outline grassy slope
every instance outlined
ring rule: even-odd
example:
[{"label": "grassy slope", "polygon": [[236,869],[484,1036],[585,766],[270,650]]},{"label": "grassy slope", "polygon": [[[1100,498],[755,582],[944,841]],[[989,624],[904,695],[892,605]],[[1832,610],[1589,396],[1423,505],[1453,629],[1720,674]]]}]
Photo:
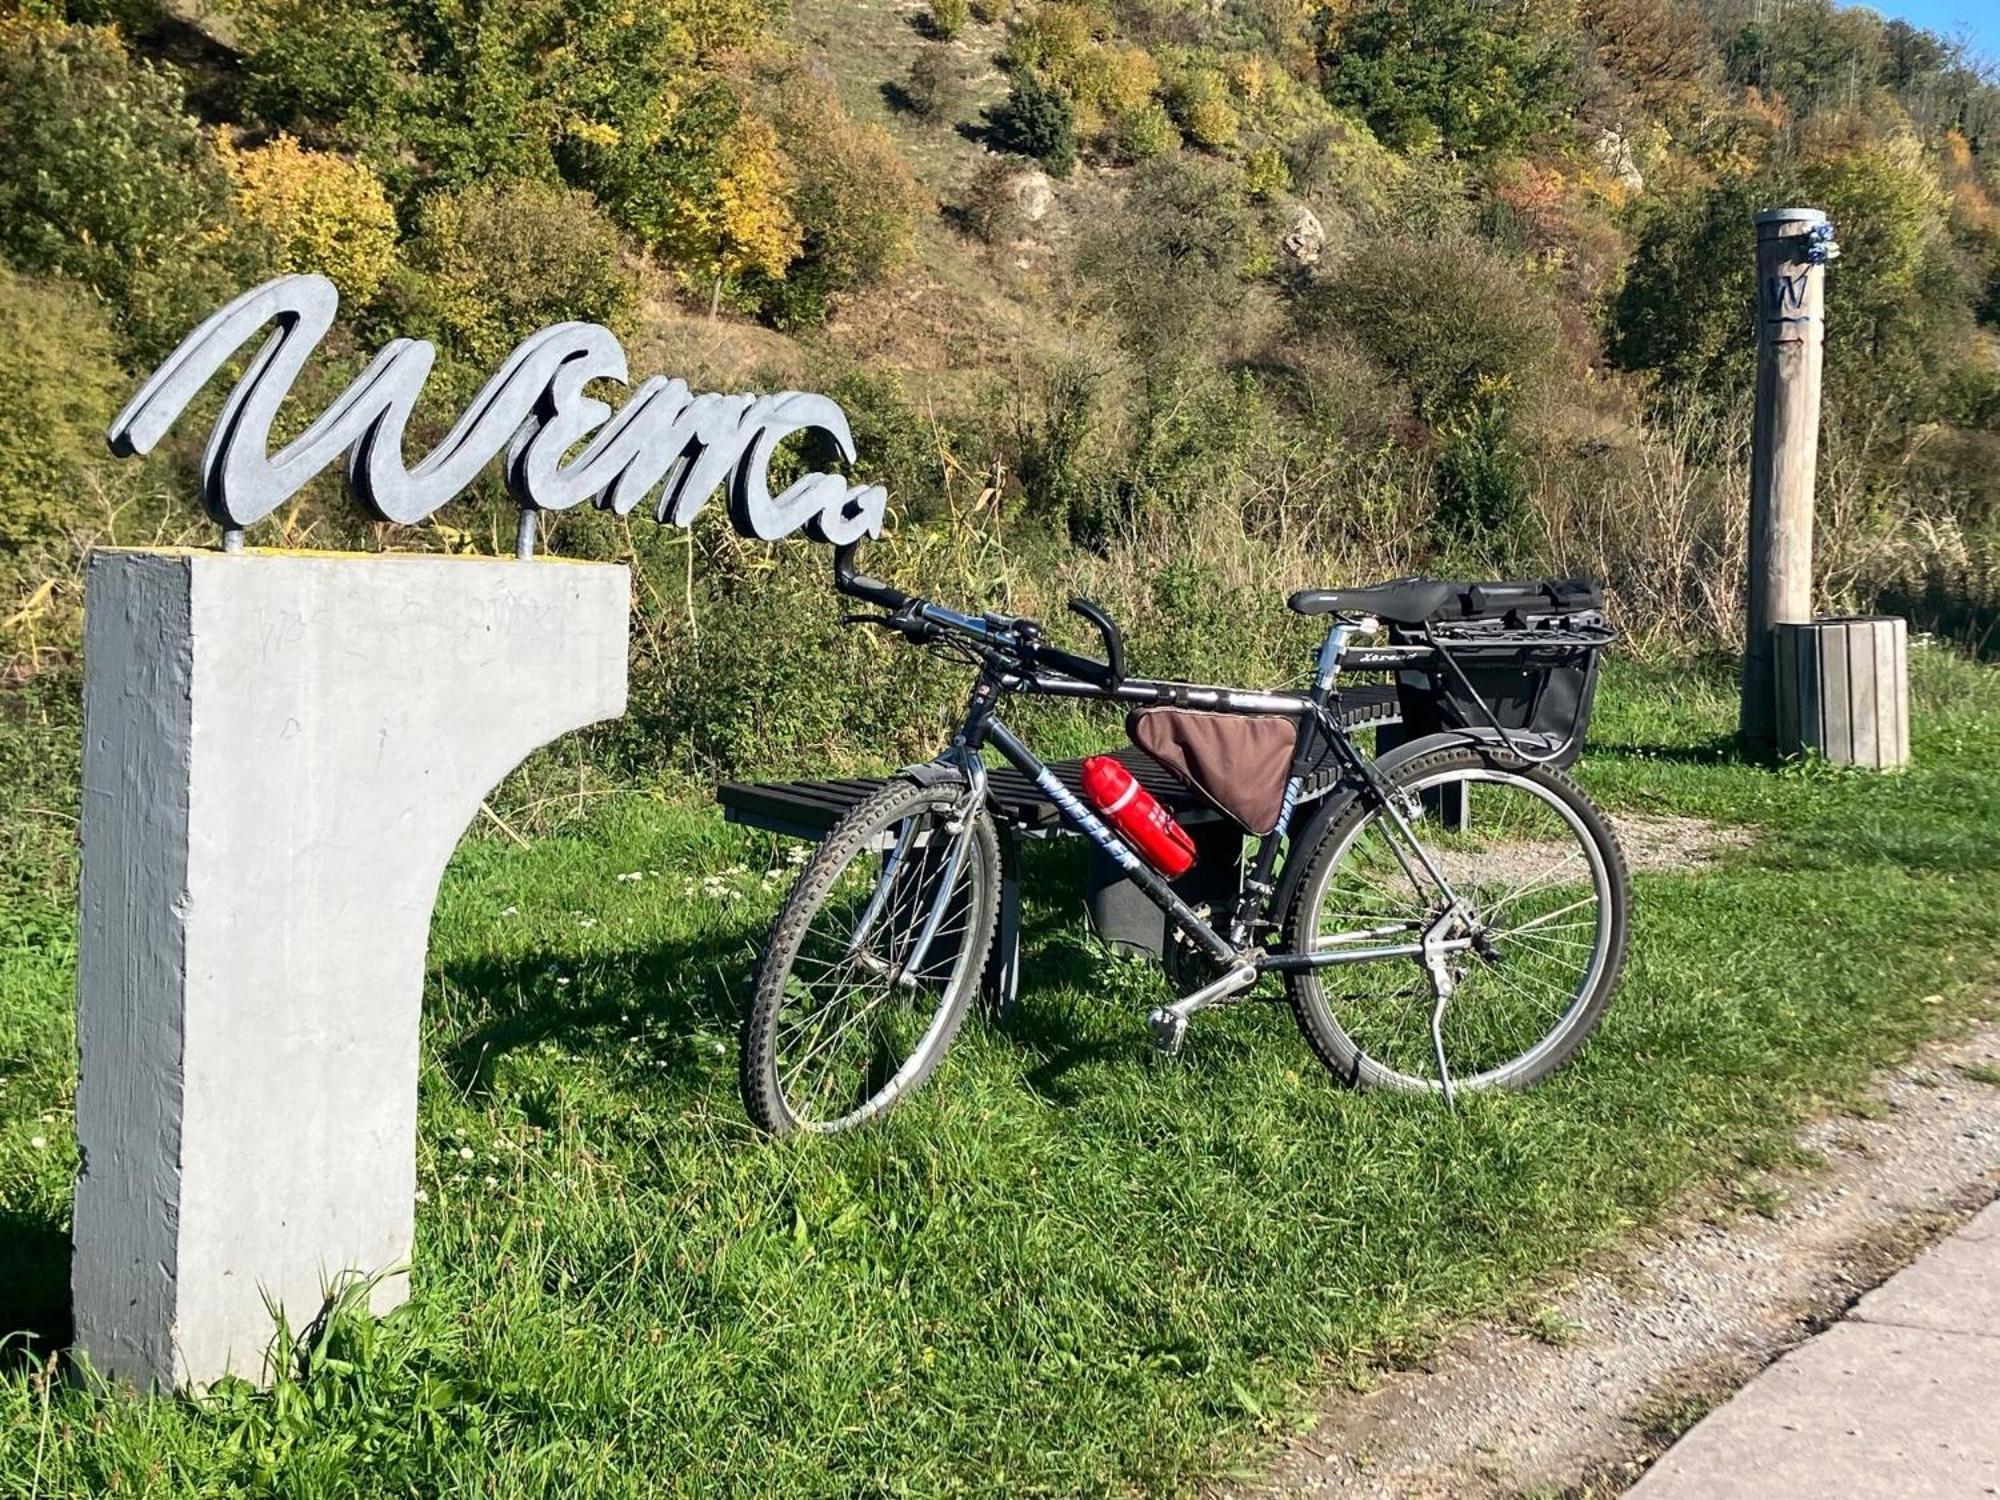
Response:
[{"label": "grassy slope", "polygon": [[[1926,652],[1919,661],[1918,769],[1894,779],[1754,769],[1726,759],[1727,685],[1696,673],[1618,673],[1584,777],[1609,803],[1757,824],[1756,847],[1705,873],[1640,877],[1633,962],[1598,1040],[1552,1085],[1525,1097],[1475,1101],[1456,1119],[1427,1104],[1341,1093],[1318,1072],[1281,1009],[1259,1007],[1203,1023],[1182,1066],[1150,1065],[1139,1019],[1154,982],[1140,966],[1102,967],[1069,900],[1034,910],[1023,1014],[1005,1034],[973,1026],[931,1087],[883,1127],[832,1142],[772,1145],[750,1138],[733,1094],[733,1005],[784,871],[780,847],[724,828],[707,810],[631,796],[607,805],[586,836],[462,848],[439,904],[425,1023],[417,1301],[379,1326],[341,1329],[333,1363],[276,1396],[137,1404],[44,1385],[19,1352],[0,1359],[0,1493],[425,1493],[1067,1494],[1182,1489],[1276,1425],[1311,1383],[1421,1348],[1455,1317],[1506,1308],[1543,1276],[1662,1213],[1690,1185],[1786,1155],[1794,1118],[1848,1097],[1870,1072],[1970,1005],[2000,932],[2000,675]],[[34,932],[1,934],[0,1105],[0,1320],[59,1335],[70,1136],[69,952]],[[1076,875],[1073,851],[1051,850],[1034,871],[1053,888]]]}]

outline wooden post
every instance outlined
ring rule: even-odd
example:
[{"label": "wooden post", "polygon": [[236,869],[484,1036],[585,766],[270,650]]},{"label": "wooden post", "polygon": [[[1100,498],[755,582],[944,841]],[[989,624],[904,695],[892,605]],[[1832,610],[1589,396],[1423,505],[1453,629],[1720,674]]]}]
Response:
[{"label": "wooden post", "polygon": [[1756,216],[1759,337],[1748,544],[1746,631],[1739,726],[1746,749],[1767,754],[1776,742],[1776,706],[1772,657],[1772,627],[1779,622],[1805,621],[1811,618],[1813,512],[1823,362],[1823,254],[1812,254],[1825,239],[1826,215],[1818,209],[1793,208],[1764,211]]}]

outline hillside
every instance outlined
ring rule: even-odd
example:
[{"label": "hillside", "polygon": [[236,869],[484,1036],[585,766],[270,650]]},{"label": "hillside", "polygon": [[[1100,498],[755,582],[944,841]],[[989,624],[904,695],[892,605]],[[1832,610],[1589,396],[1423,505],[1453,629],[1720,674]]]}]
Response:
[{"label": "hillside", "polygon": [[[185,499],[192,442],[144,465],[112,465],[96,435],[135,379],[226,294],[282,269],[322,270],[343,289],[343,326],[304,412],[392,332],[438,342],[437,422],[533,327],[574,316],[610,323],[643,368],[728,388],[795,382],[837,394],[896,501],[896,537],[879,564],[938,589],[1050,612],[1080,582],[1127,614],[1139,645],[1193,669],[1285,671],[1296,643],[1275,603],[1285,585],[1419,569],[1589,572],[1610,584],[1621,621],[1642,645],[1726,642],[1736,627],[1751,345],[1751,212],[1790,199],[1828,207],[1847,253],[1832,272],[1820,570],[1827,603],[1911,610],[1921,625],[1981,638],[2000,579],[2000,89],[1949,41],[1824,0],[1216,0],[672,0],[640,11],[558,0],[497,12],[320,0],[11,5],[0,23],[0,323],[11,337],[0,377],[0,644],[13,682],[65,681],[74,664],[78,557],[93,541],[206,533]],[[833,629],[811,549],[756,549],[701,526],[692,539],[579,514],[552,527],[555,549],[630,556],[647,578],[632,764],[707,768],[793,754],[846,755],[849,727],[921,743],[942,703]],[[485,547],[505,533],[496,484],[430,538],[373,536],[328,483],[253,540]],[[781,682],[722,647],[784,619],[820,631]],[[815,709],[815,681],[866,665],[881,695],[841,721]],[[763,712],[725,720],[701,705],[754,686]]]}]

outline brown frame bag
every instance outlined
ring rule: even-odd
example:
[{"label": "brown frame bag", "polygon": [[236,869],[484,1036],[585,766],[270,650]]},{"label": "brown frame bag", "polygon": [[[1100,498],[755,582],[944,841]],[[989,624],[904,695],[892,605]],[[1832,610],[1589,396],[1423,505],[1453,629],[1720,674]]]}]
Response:
[{"label": "brown frame bag", "polygon": [[1127,734],[1134,744],[1252,834],[1266,836],[1276,827],[1298,732],[1297,721],[1286,716],[1233,714],[1161,706],[1136,710],[1127,717]]}]

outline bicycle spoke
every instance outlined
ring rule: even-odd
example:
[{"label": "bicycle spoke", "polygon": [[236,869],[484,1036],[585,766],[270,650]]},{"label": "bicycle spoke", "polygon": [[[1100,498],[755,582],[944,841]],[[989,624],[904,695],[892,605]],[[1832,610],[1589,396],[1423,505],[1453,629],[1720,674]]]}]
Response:
[{"label": "bicycle spoke", "polygon": [[[837,1128],[865,1112],[877,1112],[904,1089],[913,1070],[924,1065],[953,994],[962,992],[979,915],[989,855],[949,857],[952,849],[971,850],[973,834],[948,833],[945,823],[955,810],[943,802],[916,806],[906,802],[879,827],[857,835],[839,868],[808,867],[823,893],[799,932],[785,968],[770,1028],[771,1083],[793,1122],[813,1128]],[[934,920],[925,955],[916,969],[903,968]]]},{"label": "bicycle spoke", "polygon": [[[1450,950],[1444,958],[1455,978],[1444,1016],[1445,1055],[1455,1083],[1476,1082],[1523,1059],[1556,1035],[1590,988],[1607,937],[1600,918],[1601,872],[1594,846],[1539,783],[1503,772],[1483,771],[1416,787],[1427,813],[1413,828],[1435,866],[1494,945],[1491,960],[1470,949]],[[1311,940],[1317,948],[1359,947],[1415,938],[1437,922],[1454,920],[1437,892],[1425,892],[1393,856],[1379,808],[1357,830],[1318,897]],[[1410,1087],[1436,1087],[1437,1064],[1430,1032],[1436,994],[1426,970],[1415,984],[1385,984],[1376,964],[1357,964],[1313,971],[1313,981],[1335,1023],[1352,1047]],[[1465,815],[1457,827],[1446,826],[1436,808],[1458,805]]]}]

